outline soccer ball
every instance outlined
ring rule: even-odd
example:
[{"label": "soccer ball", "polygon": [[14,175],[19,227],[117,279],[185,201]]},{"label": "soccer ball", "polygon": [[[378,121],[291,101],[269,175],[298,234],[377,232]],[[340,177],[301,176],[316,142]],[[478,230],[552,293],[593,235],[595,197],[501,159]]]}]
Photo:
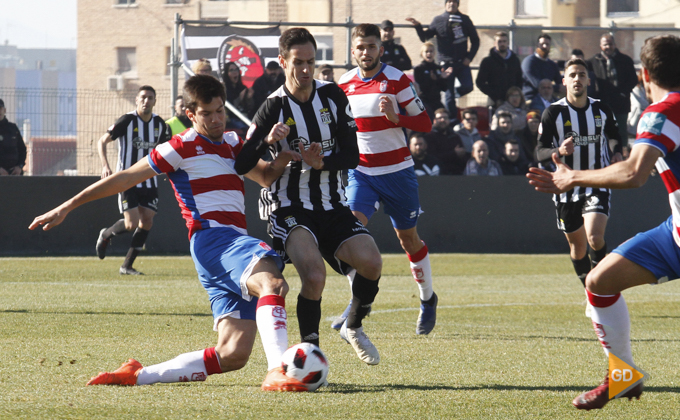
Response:
[{"label": "soccer ball", "polygon": [[310,343],[301,343],[288,348],[282,356],[282,367],[286,375],[305,384],[309,391],[314,391],[325,383],[329,369],[329,364],[327,358],[318,346]]}]

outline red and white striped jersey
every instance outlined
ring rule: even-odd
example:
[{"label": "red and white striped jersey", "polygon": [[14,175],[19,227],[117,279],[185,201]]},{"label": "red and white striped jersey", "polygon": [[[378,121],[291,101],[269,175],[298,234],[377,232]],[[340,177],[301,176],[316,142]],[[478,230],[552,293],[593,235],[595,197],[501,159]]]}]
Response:
[{"label": "red and white striped jersey", "polygon": [[234,162],[244,143],[234,132],[225,132],[221,143],[217,144],[200,135],[192,128],[183,133],[176,135],[168,142],[161,144],[148,154],[148,162],[157,174],[166,173],[171,181],[184,219],[189,230],[189,239],[195,231],[217,227],[230,227],[243,234],[247,234],[246,226],[243,177],[238,175],[234,169]]},{"label": "red and white striped jersey", "polygon": [[389,65],[382,64],[382,68],[376,75],[369,79],[362,79],[358,68],[349,71],[340,78],[338,84],[345,93],[349,101],[352,113],[358,128],[357,137],[360,155],[360,162],[356,170],[369,175],[380,175],[395,172],[413,166],[412,157],[409,150],[403,128],[389,121],[379,110],[380,96],[387,96],[391,98],[395,108],[395,112],[399,115],[399,107],[404,108],[409,116],[416,116],[423,112],[424,108],[413,87],[409,78],[401,71]]},{"label": "red and white striped jersey", "polygon": [[680,122],[680,92],[671,92],[660,101],[649,106],[642,115],[637,128],[637,137],[634,147],[640,144],[647,144],[660,150],[664,156],[657,160],[656,167],[668,191],[674,226],[673,235],[676,245],[680,246]]}]

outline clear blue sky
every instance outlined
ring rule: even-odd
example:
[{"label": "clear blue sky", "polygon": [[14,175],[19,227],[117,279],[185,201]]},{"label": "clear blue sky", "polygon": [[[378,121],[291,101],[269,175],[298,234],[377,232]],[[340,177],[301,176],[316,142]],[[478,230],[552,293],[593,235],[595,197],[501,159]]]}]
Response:
[{"label": "clear blue sky", "polygon": [[77,0],[2,0],[2,6],[0,6],[0,44],[7,42],[20,48],[77,48]]}]

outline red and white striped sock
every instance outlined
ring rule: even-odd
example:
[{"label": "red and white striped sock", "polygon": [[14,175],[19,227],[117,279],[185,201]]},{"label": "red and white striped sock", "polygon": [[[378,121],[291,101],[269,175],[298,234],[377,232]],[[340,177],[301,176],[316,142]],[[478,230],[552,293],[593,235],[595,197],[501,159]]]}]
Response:
[{"label": "red and white striped sock", "polygon": [[288,347],[287,322],[287,313],[285,309],[285,300],[282,296],[274,295],[267,295],[259,298],[256,313],[256,322],[264,349],[268,364],[268,371],[281,365],[281,356]]},{"label": "red and white striped sock", "polygon": [[198,381],[205,381],[208,375],[223,373],[222,372],[214,347],[183,354],[171,360],[143,368],[140,372],[137,378],[137,385],[146,385],[160,382],[167,383]]},{"label": "red and white striped sock", "polygon": [[431,266],[430,264],[428,248],[426,244],[423,242],[423,248],[413,255],[407,254],[410,261],[410,266],[413,277],[419,287],[420,297],[421,301],[427,301],[433,296],[433,286]]},{"label": "red and white striped sock", "polygon": [[632,365],[633,361],[630,340],[630,321],[628,309],[623,296],[619,293],[615,295],[598,295],[587,291],[587,295],[589,302],[592,306],[591,313],[591,317],[594,329],[602,346],[606,356],[608,357],[610,352],[625,362]]}]

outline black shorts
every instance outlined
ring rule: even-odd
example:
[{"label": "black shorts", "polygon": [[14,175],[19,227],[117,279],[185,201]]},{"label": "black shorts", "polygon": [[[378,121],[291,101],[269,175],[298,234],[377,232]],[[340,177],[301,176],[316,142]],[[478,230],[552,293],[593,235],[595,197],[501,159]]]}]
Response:
[{"label": "black shorts", "polygon": [[157,212],[158,204],[158,192],[157,188],[138,188],[134,187],[118,194],[118,199],[119,209],[121,214],[128,210],[134,209],[139,206],[147,208]]},{"label": "black shorts", "polygon": [[269,233],[273,239],[273,247],[281,257],[286,264],[291,262],[285,251],[285,245],[288,235],[296,228],[300,227],[306,229],[313,235],[322,256],[334,270],[341,274],[347,274],[352,267],[336,258],[336,252],[345,241],[357,235],[370,235],[368,230],[352,213],[348,207],[326,211],[315,211],[294,207],[284,207],[276,210],[269,216]]},{"label": "black shorts", "polygon": [[583,219],[583,215],[589,213],[602,213],[609,217],[610,209],[610,193],[605,191],[594,191],[591,196],[579,195],[579,200],[575,202],[559,203],[556,204],[557,222],[558,229],[566,233],[570,233],[574,232],[582,227],[584,223]]}]

